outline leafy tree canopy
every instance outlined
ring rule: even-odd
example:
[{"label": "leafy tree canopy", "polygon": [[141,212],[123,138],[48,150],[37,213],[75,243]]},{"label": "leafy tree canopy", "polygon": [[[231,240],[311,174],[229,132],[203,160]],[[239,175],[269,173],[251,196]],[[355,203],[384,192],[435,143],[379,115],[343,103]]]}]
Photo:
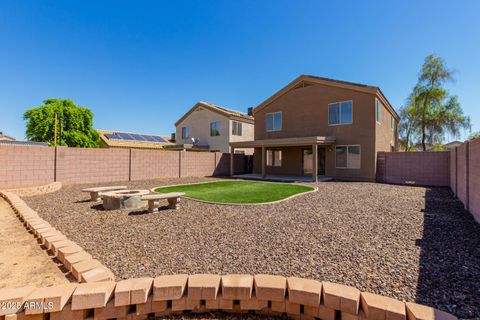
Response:
[{"label": "leafy tree canopy", "polygon": [[470,140],[471,140],[475,139],[480,138],[480,131],[476,131],[478,132],[474,132],[470,134],[469,139]]},{"label": "leafy tree canopy", "polygon": [[469,130],[471,126],[469,117],[465,116],[456,96],[451,96],[444,86],[448,82],[453,81],[452,71],[447,68],[443,59],[430,53],[426,58],[420,72],[416,86],[413,89],[405,105],[401,110],[402,119],[399,125],[400,141],[406,151],[409,151],[412,145],[420,145],[425,152],[428,144],[431,148],[442,144],[446,135],[457,137],[462,129]]},{"label": "leafy tree canopy", "polygon": [[57,132],[57,137],[56,144],[59,145],[73,147],[98,147],[99,135],[93,128],[93,115],[92,111],[85,107],[77,106],[71,99],[61,99],[51,98],[46,100],[38,107],[27,110],[24,114],[24,118],[27,122],[27,128],[26,135],[29,140],[43,142],[47,142],[54,146],[55,114],[57,118],[56,126]]}]

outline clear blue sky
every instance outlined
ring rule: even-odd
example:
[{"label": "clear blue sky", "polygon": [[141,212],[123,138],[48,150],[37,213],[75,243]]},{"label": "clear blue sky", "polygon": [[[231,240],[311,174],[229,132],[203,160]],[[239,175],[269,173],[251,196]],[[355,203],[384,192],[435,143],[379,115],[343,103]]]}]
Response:
[{"label": "clear blue sky", "polygon": [[448,86],[451,93],[458,95],[465,112],[471,116],[475,131],[480,130],[480,1],[323,1],[64,1],[27,1],[2,1],[0,5],[0,130],[19,138],[24,138],[25,125],[22,117],[24,110],[41,104],[42,100],[51,97],[71,98],[78,104],[91,108],[95,115],[94,124],[96,128],[152,133],[169,134],[174,131],[174,122],[197,101],[203,100],[244,111],[249,107],[257,105],[302,73],[380,86],[393,105],[398,109],[414,86],[419,69],[427,53],[435,53],[443,57],[456,72],[456,82]]}]

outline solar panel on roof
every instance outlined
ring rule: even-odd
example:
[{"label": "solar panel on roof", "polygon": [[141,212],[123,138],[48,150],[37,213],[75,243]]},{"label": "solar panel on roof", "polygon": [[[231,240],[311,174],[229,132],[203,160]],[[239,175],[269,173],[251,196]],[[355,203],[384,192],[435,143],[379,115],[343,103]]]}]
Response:
[{"label": "solar panel on roof", "polygon": [[143,138],[147,141],[154,142],[156,141],[154,136],[148,135],[142,135]]},{"label": "solar panel on roof", "polygon": [[133,140],[138,141],[147,141],[143,138],[142,137],[142,136],[138,134],[129,134],[131,135]]},{"label": "solar panel on roof", "polygon": [[164,143],[167,141],[161,137],[157,136],[152,136],[155,140],[156,142],[160,142]]},{"label": "solar panel on roof", "polygon": [[138,141],[146,141],[151,142],[166,143],[167,141],[161,137],[160,136],[150,135],[133,134],[125,133],[121,133],[115,132],[117,133],[111,133],[105,134],[105,138],[106,137],[110,140],[117,140]]},{"label": "solar panel on roof", "polygon": [[120,138],[118,139],[125,140],[135,140],[132,136],[131,134],[125,133],[116,133],[116,135]]},{"label": "solar panel on roof", "polygon": [[119,137],[115,134],[105,134],[106,137],[110,140],[119,140]]}]

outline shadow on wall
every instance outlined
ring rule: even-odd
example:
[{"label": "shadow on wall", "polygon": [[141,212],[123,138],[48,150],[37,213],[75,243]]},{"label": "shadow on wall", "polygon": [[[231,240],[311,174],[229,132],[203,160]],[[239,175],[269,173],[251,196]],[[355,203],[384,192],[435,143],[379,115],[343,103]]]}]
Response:
[{"label": "shadow on wall", "polygon": [[[234,154],[234,173],[237,174],[251,173],[253,165],[253,156],[248,156],[241,154]],[[218,161],[218,163],[214,171],[213,176],[230,176],[230,154],[226,153],[223,153]]]},{"label": "shadow on wall", "polygon": [[471,214],[465,210],[463,204],[456,199],[449,188],[434,188],[426,190],[425,197],[424,224],[423,239],[417,240],[417,245],[421,247],[418,285],[417,286],[417,303],[429,305],[454,314],[460,318],[471,318],[480,316],[480,224],[476,223]]}]

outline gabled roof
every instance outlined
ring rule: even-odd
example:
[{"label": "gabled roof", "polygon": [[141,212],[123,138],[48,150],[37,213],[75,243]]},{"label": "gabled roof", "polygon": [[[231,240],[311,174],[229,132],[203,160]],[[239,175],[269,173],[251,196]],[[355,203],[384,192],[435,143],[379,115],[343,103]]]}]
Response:
[{"label": "gabled roof", "polygon": [[5,134],[2,133],[4,132],[0,132],[0,140],[5,140],[12,141],[16,140],[16,139],[12,137]]},{"label": "gabled roof", "polygon": [[186,113],[174,124],[177,126],[183,121],[192,113],[197,109],[201,107],[212,111],[227,117],[230,119],[251,123],[253,124],[253,117],[245,113],[227,108],[216,105],[208,102],[201,101],[197,103]]},{"label": "gabled roof", "polygon": [[109,139],[108,136],[109,135],[127,134],[128,135],[132,134],[136,135],[148,135],[146,134],[141,134],[129,132],[124,132],[107,130],[103,130],[97,129],[99,135],[101,140],[105,145],[109,147],[122,148],[128,148],[151,149],[163,149],[164,146],[174,144],[170,141],[171,137],[166,137],[166,136],[147,134],[150,136],[154,136],[162,138],[165,142],[142,141],[136,140],[124,140],[117,138],[113,139]]},{"label": "gabled roof", "polygon": [[388,100],[383,94],[379,87],[363,84],[321,77],[310,75],[301,75],[256,107],[253,111],[254,114],[265,108],[271,103],[290,91],[298,87],[303,85],[320,84],[328,86],[339,87],[355,91],[373,94],[385,105],[396,119],[399,120],[399,116]]}]

